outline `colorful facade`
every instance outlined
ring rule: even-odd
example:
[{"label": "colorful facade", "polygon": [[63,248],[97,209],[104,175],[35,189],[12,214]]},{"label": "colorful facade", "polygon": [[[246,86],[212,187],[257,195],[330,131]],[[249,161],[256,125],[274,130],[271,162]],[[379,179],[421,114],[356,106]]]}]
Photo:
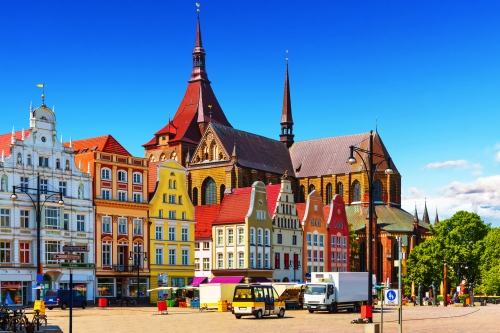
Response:
[{"label": "colorful facade", "polygon": [[340,195],[336,194],[329,205],[324,206],[324,211],[327,223],[328,229],[329,254],[327,259],[328,265],[328,271],[337,272],[346,272],[350,271],[349,263],[350,265],[350,232],[345,209],[345,203]]},{"label": "colorful facade", "polygon": [[212,225],[220,210],[221,205],[206,205],[204,206],[195,206],[195,222],[196,220],[195,229],[195,277],[199,277],[212,278],[212,269],[213,265],[212,260],[213,243],[212,236]]},{"label": "colorful facade", "polygon": [[[186,188],[186,169],[175,160],[169,160],[157,165],[157,182],[156,189],[150,201],[151,206],[150,211],[150,230],[151,238],[150,243],[151,287],[163,286],[180,287],[186,286],[193,280],[195,269],[194,263],[195,241],[195,216],[194,207],[189,198]],[[150,293],[150,302],[154,303],[158,298],[158,292],[154,291]]]}]

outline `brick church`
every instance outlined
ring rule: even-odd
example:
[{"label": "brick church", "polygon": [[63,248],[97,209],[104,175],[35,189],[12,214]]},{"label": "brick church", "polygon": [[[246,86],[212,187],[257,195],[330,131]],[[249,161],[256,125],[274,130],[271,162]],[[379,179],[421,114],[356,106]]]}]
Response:
[{"label": "brick church", "polygon": [[[283,106],[281,111],[280,134],[274,139],[236,129],[231,126],[211,87],[207,71],[199,17],[198,16],[195,44],[192,54],[192,71],[185,94],[173,118],[163,127],[156,132],[151,140],[143,145],[146,157],[149,161],[149,193],[155,192],[157,164],[172,158],[188,168],[187,187],[194,206],[220,204],[225,194],[235,189],[250,186],[256,181],[261,181],[265,184],[279,184],[282,177],[286,172],[292,181],[296,203],[304,202],[308,194],[316,190],[320,195],[324,205],[330,204],[335,194],[340,194],[344,199],[348,221],[355,231],[361,248],[357,264],[358,271],[366,271],[367,266],[365,237],[368,211],[368,178],[360,159],[353,165],[347,164],[351,145],[366,149],[372,135],[374,152],[387,158],[389,154],[378,132],[371,132],[294,142],[291,96],[288,63],[286,67],[284,89]],[[401,208],[401,175],[393,163],[394,174],[385,175],[386,163],[382,162],[376,174],[374,186],[375,218],[372,222],[373,227],[373,272],[377,277],[377,282],[397,282],[397,243],[394,236],[403,236],[404,249],[407,253],[428,236],[429,218],[420,221],[416,213],[412,215]],[[375,157],[374,164],[384,159]],[[280,114],[276,111],[276,120]]]}]

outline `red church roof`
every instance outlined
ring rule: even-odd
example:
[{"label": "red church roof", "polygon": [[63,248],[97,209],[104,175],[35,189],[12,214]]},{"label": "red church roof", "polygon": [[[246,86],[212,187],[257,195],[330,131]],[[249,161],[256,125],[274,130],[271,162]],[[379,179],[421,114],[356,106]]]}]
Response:
[{"label": "red church roof", "polygon": [[[108,134],[103,136],[72,141],[73,150],[79,153],[83,153],[87,152],[96,151],[111,153],[115,153],[121,155],[128,156],[132,156],[114,137]],[[69,147],[70,143],[65,141],[64,146]]]},{"label": "red church roof", "polygon": [[[1,154],[3,150],[5,158],[6,157],[11,155],[10,143],[11,145],[12,132],[9,133],[0,135],[0,154]],[[18,132],[14,132],[14,135],[17,140],[21,140],[22,138],[22,133],[23,131],[16,131]],[[31,130],[24,130],[24,134],[25,138],[26,138],[31,134]]]},{"label": "red church roof", "polygon": [[220,203],[216,205],[211,205],[195,206],[195,219],[196,223],[195,228],[195,239],[199,239],[199,238],[203,239],[210,238],[212,233],[212,224],[216,218],[220,210],[221,206]]}]

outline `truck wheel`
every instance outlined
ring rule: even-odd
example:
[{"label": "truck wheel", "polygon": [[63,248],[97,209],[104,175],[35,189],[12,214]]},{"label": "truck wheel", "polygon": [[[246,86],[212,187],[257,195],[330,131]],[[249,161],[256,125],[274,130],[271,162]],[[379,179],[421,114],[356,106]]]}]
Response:
[{"label": "truck wheel", "polygon": [[84,301],[82,304],[82,309],[85,309],[87,305],[86,301],[85,303]]},{"label": "truck wheel", "polygon": [[237,319],[241,319],[242,316],[240,315],[235,315],[236,320]]},{"label": "truck wheel", "polygon": [[277,316],[279,317],[277,318],[283,318],[285,314],[285,310],[282,308],[281,308]]},{"label": "truck wheel", "polygon": [[64,302],[63,304],[62,302],[61,309],[64,310],[67,308],[67,304]]},{"label": "truck wheel", "polygon": [[329,310],[328,308],[329,313],[336,313],[337,311],[337,305],[333,303],[331,305],[330,303]]},{"label": "truck wheel", "polygon": [[262,312],[260,309],[255,316],[257,319],[262,319],[263,315],[262,317]]},{"label": "truck wheel", "polygon": [[49,310],[53,310],[53,307],[48,307]]},{"label": "truck wheel", "polygon": [[314,310],[308,309],[309,314],[310,313],[314,313]]}]

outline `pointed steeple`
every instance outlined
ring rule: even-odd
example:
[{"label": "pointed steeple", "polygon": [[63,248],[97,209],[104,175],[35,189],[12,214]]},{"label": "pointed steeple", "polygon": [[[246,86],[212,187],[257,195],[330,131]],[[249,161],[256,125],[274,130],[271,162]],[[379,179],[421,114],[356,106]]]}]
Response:
[{"label": "pointed steeple", "polygon": [[189,82],[199,81],[201,80],[210,82],[208,78],[207,74],[205,70],[205,58],[206,54],[204,49],[202,45],[202,39],[199,13],[198,16],[196,34],[195,46],[192,53],[193,64],[193,68]]},{"label": "pointed steeple", "polygon": [[187,168],[188,167],[189,167],[191,157],[190,153],[190,149],[188,149],[186,156],[185,164]]},{"label": "pointed steeple", "polygon": [[436,209],[436,214],[434,222],[434,226],[436,226],[439,222],[438,214],[437,210],[437,206]]},{"label": "pointed steeple", "polygon": [[285,144],[286,147],[289,148],[293,145],[294,141],[292,111],[291,101],[290,94],[289,75],[288,70],[288,57],[287,59],[286,68],[286,72],[284,88],[284,93],[282,109],[281,123],[281,128],[280,141]]},{"label": "pointed steeple", "polygon": [[428,224],[430,224],[430,221],[427,208],[426,204],[426,200],[425,199],[424,209],[423,218],[422,222]]},{"label": "pointed steeple", "polygon": [[414,226],[416,223],[418,226],[419,220],[417,210],[416,203],[415,205],[415,210],[413,218],[413,222]]},{"label": "pointed steeple", "polygon": [[231,162],[235,163],[239,162],[238,161],[236,146],[236,142],[234,142],[234,146],[231,157]]}]

